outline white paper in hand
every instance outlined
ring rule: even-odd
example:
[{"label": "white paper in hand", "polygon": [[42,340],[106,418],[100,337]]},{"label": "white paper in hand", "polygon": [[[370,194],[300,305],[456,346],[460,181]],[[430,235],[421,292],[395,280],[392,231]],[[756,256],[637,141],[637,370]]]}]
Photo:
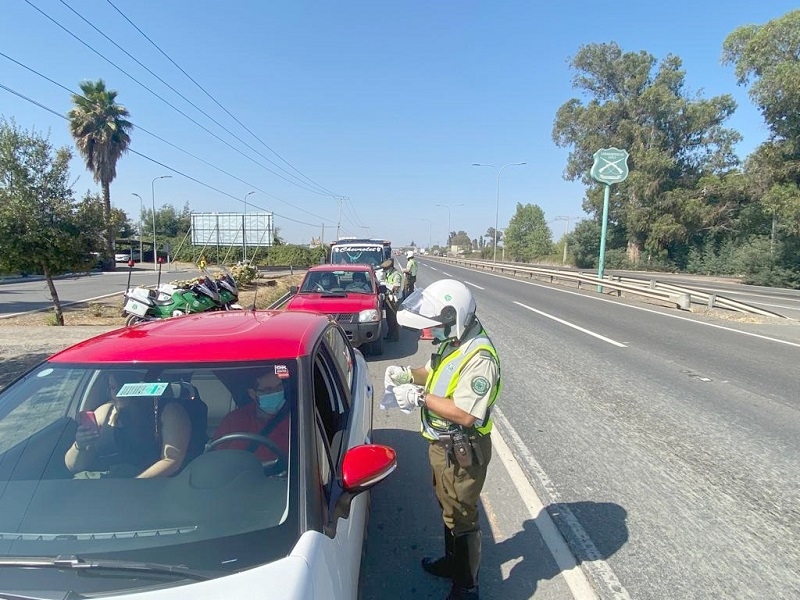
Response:
[{"label": "white paper in hand", "polygon": [[[394,385],[389,377],[387,372],[384,377],[385,391],[380,403],[380,407],[382,410],[386,410],[394,408],[400,408],[394,393]],[[404,414],[409,414],[413,411],[410,409],[400,409]]]}]

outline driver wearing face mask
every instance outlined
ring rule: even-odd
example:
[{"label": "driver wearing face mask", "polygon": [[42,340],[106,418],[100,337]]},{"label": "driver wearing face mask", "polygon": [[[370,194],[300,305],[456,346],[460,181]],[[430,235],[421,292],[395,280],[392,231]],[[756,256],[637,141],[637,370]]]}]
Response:
[{"label": "driver wearing face mask", "polygon": [[[275,372],[279,369],[275,367],[258,376],[248,390],[249,402],[228,414],[214,432],[213,439],[234,433],[250,433],[269,438],[284,454],[288,452],[289,434],[288,404],[285,397],[283,381]],[[263,462],[276,458],[275,454],[264,444],[252,444],[245,440],[233,440],[216,446],[220,449],[237,449],[253,451],[258,459]]]}]

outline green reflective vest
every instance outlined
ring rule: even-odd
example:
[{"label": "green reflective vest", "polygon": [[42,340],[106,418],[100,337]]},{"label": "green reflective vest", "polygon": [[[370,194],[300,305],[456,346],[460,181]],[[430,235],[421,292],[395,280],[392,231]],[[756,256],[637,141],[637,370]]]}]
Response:
[{"label": "green reflective vest", "polygon": [[[498,355],[485,330],[481,329],[478,335],[468,341],[450,354],[442,358],[437,368],[429,373],[425,386],[426,391],[440,397],[450,398],[459,383],[463,368],[474,355],[483,350],[489,352],[498,366],[498,376],[500,363]],[[438,439],[438,433],[450,432],[456,430],[458,426],[436,414],[423,405],[421,412],[421,431],[423,436],[432,440]],[[492,430],[491,409],[502,387],[500,376],[491,392],[487,406],[487,412],[483,421],[476,421],[474,428],[481,435],[487,434]],[[437,352],[438,356],[442,356],[451,343],[447,342],[442,344]]]}]

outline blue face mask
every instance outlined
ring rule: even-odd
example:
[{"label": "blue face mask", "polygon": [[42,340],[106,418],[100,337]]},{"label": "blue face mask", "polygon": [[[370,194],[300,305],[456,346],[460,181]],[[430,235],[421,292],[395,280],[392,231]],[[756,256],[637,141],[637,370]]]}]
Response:
[{"label": "blue face mask", "polygon": [[431,332],[435,341],[442,342],[448,338],[443,328],[434,328]]},{"label": "blue face mask", "polygon": [[283,391],[280,390],[275,392],[264,394],[259,394],[257,402],[260,410],[272,415],[276,414],[283,406],[285,402],[285,396]]}]

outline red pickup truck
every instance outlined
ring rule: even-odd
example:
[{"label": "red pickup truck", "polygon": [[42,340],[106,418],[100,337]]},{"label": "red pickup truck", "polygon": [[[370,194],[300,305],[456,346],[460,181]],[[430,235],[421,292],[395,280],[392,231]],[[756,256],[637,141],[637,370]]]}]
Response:
[{"label": "red pickup truck", "polygon": [[374,270],[369,264],[324,264],[309,268],[300,286],[291,288],[291,297],[283,307],[286,310],[298,310],[311,311],[330,315],[341,327],[354,347],[364,346],[367,354],[380,355],[383,351],[383,340],[382,329],[385,286],[378,283]]}]

